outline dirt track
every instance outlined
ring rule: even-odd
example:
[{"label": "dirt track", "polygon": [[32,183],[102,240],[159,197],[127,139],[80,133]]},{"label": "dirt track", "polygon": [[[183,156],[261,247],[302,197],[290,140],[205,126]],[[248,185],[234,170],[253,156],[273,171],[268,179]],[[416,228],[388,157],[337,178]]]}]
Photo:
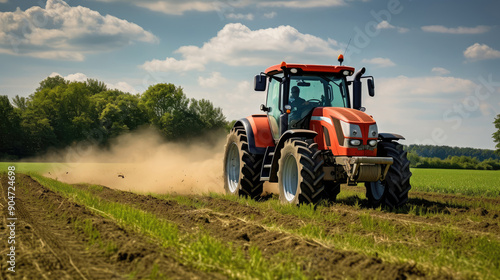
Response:
[{"label": "dirt track", "polygon": [[[172,279],[226,279],[222,274],[200,271],[176,262],[172,249],[166,248],[134,231],[120,226],[113,220],[106,218],[51,191],[42,186],[28,176],[19,174],[16,206],[18,221],[16,230],[17,246],[16,274],[6,272],[5,249],[1,255],[1,278],[12,279],[101,279],[153,278],[155,270]],[[259,247],[264,257],[269,258],[279,253],[289,253],[294,261],[300,263],[308,275],[325,279],[362,278],[374,279],[439,278],[454,278],[453,272],[441,271],[431,277],[412,263],[389,263],[377,258],[323,244],[319,241],[300,237],[290,233],[305,223],[317,223],[313,221],[279,213],[271,209],[264,211],[258,208],[218,198],[198,196],[185,196],[187,200],[202,207],[185,206],[174,201],[105,188],[97,190],[84,185],[74,186],[88,191],[106,200],[130,205],[175,223],[181,232],[190,233],[202,230],[222,241],[233,244],[246,250],[251,246]],[[485,210],[480,207],[457,207],[446,201],[462,199],[439,194],[415,193],[410,200],[416,204],[426,205],[427,211],[435,211],[444,214],[432,218],[413,215],[379,212],[376,217],[389,220],[396,228],[409,223],[438,226],[452,223],[474,236],[484,234],[500,234],[498,223],[500,213]],[[346,199],[340,203],[321,210],[337,212],[342,218],[337,222],[321,222],[327,233],[336,233],[348,230],[351,224],[360,222],[359,214],[363,207],[353,207],[354,199]],[[100,235],[99,242],[93,242],[82,225],[89,222]],[[431,231],[417,231],[416,239],[440,239]],[[478,221],[459,218],[464,212],[476,214],[485,218]],[[7,235],[5,206],[0,231],[1,236]],[[286,232],[266,227],[268,223],[280,225]],[[6,193],[6,177],[2,176],[2,194]],[[500,203],[500,199],[490,199],[492,203]],[[1,201],[3,207],[5,202],[5,194]]]}]

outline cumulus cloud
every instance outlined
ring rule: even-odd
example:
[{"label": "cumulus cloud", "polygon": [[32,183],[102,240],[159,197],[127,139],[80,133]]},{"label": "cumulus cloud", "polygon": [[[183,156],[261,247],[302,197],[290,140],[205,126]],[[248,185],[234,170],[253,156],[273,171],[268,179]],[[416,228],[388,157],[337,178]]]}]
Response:
[{"label": "cumulus cloud", "polygon": [[405,33],[409,31],[409,29],[408,28],[398,27],[395,26],[390,24],[389,22],[384,20],[385,21],[381,21],[376,27],[376,29],[380,30],[385,29],[395,29],[400,33]]},{"label": "cumulus cloud", "polygon": [[342,6],[346,5],[345,0],[305,0],[307,1],[301,0],[294,0],[290,1],[260,1],[259,6],[268,7],[276,7],[299,8],[308,8],[329,7]]},{"label": "cumulus cloud", "polygon": [[144,0],[140,1],[126,0],[97,0],[103,2],[125,2],[157,12],[174,15],[182,15],[187,12],[216,12],[226,16],[227,13],[233,13],[235,9],[249,6],[266,7],[300,8],[310,8],[333,7],[343,6],[347,5],[345,0],[303,0],[281,1],[255,0],[222,1],[183,0]]},{"label": "cumulus cloud", "polygon": [[400,77],[385,79],[378,79],[382,81],[379,85],[380,90],[384,92],[384,95],[389,95],[393,97],[398,96],[406,98],[410,97],[417,99],[429,97],[433,99],[439,99],[448,100],[450,95],[459,94],[468,94],[474,91],[477,85],[470,80],[453,77],[440,77],[436,76],[422,77],[414,77],[398,76]]},{"label": "cumulus cloud", "polygon": [[239,14],[231,13],[230,13],[225,16],[227,19],[244,20],[252,20],[254,19],[254,15],[250,13],[246,14],[237,13]]},{"label": "cumulus cloud", "polygon": [[[64,76],[56,72],[52,72],[49,76],[50,77],[60,76],[61,77],[68,81],[73,82],[86,82],[89,78],[86,74],[78,72],[78,73],[69,74],[66,76]],[[126,82],[120,81],[121,82],[113,83],[105,83],[108,89],[115,89],[119,90],[123,92],[133,93],[133,94],[137,93],[137,90],[132,86]]]},{"label": "cumulus cloud", "polygon": [[148,71],[170,71],[181,72],[193,70],[204,70],[207,63],[216,62],[232,66],[245,65],[267,65],[285,60],[286,61],[324,60],[329,58],[334,62],[336,55],[342,51],[334,49],[339,44],[333,39],[324,40],[313,35],[300,33],[297,29],[290,26],[281,26],[273,28],[253,30],[240,23],[232,23],[227,25],[201,47],[195,46],[182,46],[174,52],[183,56],[180,60],[170,57],[163,60],[154,60],[145,62],[141,67]]},{"label": "cumulus cloud", "polygon": [[496,59],[500,58],[500,51],[494,49],[484,44],[483,44],[476,43],[471,46],[469,46],[464,52],[464,57],[471,61],[485,60],[492,59]]},{"label": "cumulus cloud", "polygon": [[45,8],[34,6],[24,11],[18,9],[13,12],[0,12],[0,52],[15,55],[24,55],[41,58],[50,59],[73,60],[80,61],[84,59],[86,54],[117,49],[137,41],[153,43],[158,41],[157,37],[136,24],[108,15],[104,16],[97,12],[81,6],[72,7],[62,0],[47,0]]},{"label": "cumulus cloud", "polygon": [[482,34],[488,32],[491,28],[488,26],[465,27],[463,27],[450,28],[440,25],[431,25],[429,26],[425,26],[421,27],[422,30],[426,32],[442,33],[451,34]]},{"label": "cumulus cloud", "polygon": [[220,84],[225,84],[227,81],[227,79],[222,76],[220,72],[213,72],[210,77],[205,78],[200,76],[198,79],[198,82],[200,86],[204,87],[208,87],[212,88],[222,85]]},{"label": "cumulus cloud", "polygon": [[[486,82],[477,81],[454,77],[427,76],[421,77],[409,77],[402,76],[391,78],[377,78],[376,83],[376,98],[364,98],[363,101],[368,113],[374,117],[378,124],[380,132],[395,132],[404,135],[407,140],[403,143],[431,144],[436,145],[469,146],[471,142],[477,147],[486,147],[491,148],[491,135],[488,131],[492,120],[491,116],[499,113],[497,104],[499,104],[500,96],[494,93],[495,87],[489,89],[491,78]],[[464,130],[470,132],[464,134]]]},{"label": "cumulus cloud", "polygon": [[382,68],[383,67],[389,67],[397,65],[389,59],[388,58],[376,57],[378,58],[367,59],[363,59],[362,62],[365,63],[371,64]]},{"label": "cumulus cloud", "polygon": [[440,67],[433,67],[431,71],[431,72],[436,74],[439,75],[445,75],[450,74],[450,71],[444,68]]},{"label": "cumulus cloud", "polygon": [[274,18],[277,14],[277,13],[273,11],[273,12],[266,13],[262,16],[265,16],[263,17],[269,19]]}]

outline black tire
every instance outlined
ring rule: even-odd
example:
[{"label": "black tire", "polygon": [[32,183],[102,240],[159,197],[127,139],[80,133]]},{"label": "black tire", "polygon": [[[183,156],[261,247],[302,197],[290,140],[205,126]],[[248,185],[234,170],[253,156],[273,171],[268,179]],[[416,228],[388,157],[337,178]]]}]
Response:
[{"label": "black tire", "polygon": [[244,128],[240,127],[237,127],[232,129],[227,138],[224,156],[224,188],[227,194],[230,194],[249,197],[253,199],[260,197],[263,191],[263,183],[260,179],[260,173],[263,156],[250,153],[248,147],[247,137]]},{"label": "black tire", "polygon": [[407,153],[403,150],[403,146],[401,144],[394,142],[379,142],[377,149],[377,156],[393,158],[393,162],[384,180],[375,182],[369,182],[365,183],[366,189],[366,195],[370,205],[373,207],[385,206],[391,208],[395,208],[400,207],[407,203],[408,199],[408,192],[411,188],[410,182],[410,178],[412,174],[410,171],[410,163],[407,157]]},{"label": "black tire", "polygon": [[340,193],[340,188],[341,184],[336,182],[330,181],[324,181],[323,183],[325,187],[325,197],[328,201],[333,202],[335,202],[338,194]]},{"label": "black tire", "polygon": [[323,169],[323,161],[321,153],[317,148],[317,144],[311,141],[306,141],[299,139],[288,139],[285,143],[281,151],[281,155],[279,160],[278,183],[280,193],[279,198],[282,203],[286,203],[298,205],[303,203],[316,204],[323,200],[325,195],[323,181],[324,174]]}]

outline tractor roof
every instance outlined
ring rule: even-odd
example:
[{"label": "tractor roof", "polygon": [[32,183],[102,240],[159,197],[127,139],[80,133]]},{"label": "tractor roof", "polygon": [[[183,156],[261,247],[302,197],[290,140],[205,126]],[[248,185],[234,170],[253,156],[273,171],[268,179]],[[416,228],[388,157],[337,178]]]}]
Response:
[{"label": "tractor roof", "polygon": [[272,75],[282,72],[282,67],[291,68],[296,68],[300,69],[304,72],[313,72],[334,73],[340,73],[345,70],[349,71],[351,76],[355,69],[353,67],[345,66],[322,65],[317,65],[295,64],[288,64],[282,61],[282,63],[270,67],[265,70],[265,74]]}]

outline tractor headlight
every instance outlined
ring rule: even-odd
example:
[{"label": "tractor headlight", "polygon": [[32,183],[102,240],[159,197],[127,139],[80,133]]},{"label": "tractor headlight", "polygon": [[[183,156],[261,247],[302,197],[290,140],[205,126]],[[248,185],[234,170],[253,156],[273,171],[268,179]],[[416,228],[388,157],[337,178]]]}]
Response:
[{"label": "tractor headlight", "polygon": [[376,146],[378,141],[376,140],[369,140],[368,142],[369,146],[374,147]]},{"label": "tractor headlight", "polygon": [[353,139],[349,140],[350,145],[353,146],[360,146],[361,144],[361,140],[356,139]]},{"label": "tractor headlight", "polygon": [[362,136],[361,130],[359,125],[347,123],[342,121],[340,121],[342,127],[343,133],[345,137],[354,138],[361,138]]},{"label": "tractor headlight", "polygon": [[374,124],[369,126],[369,131],[368,138],[378,138],[378,129],[377,124]]}]

